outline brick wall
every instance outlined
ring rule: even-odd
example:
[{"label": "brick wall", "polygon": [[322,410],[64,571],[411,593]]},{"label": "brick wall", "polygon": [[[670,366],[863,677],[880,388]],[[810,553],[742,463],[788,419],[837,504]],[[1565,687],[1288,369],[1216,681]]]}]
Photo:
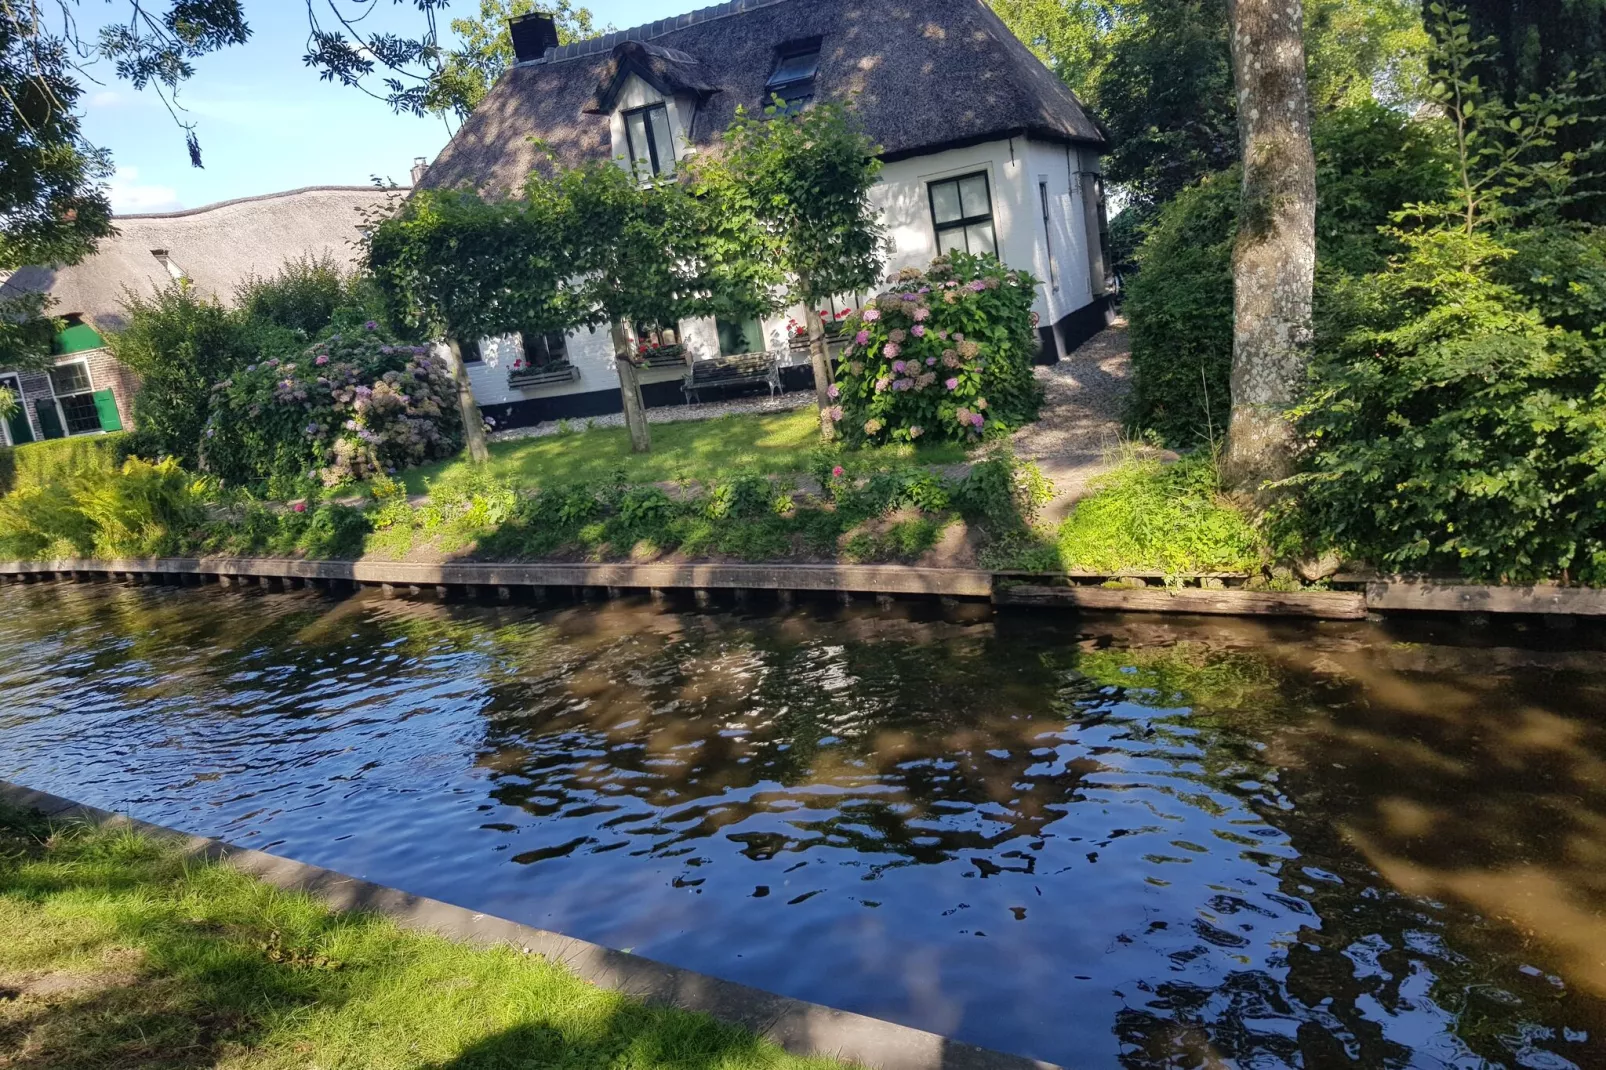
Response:
[{"label": "brick wall", "polygon": [[[95,391],[112,389],[125,431],[133,428],[132,401],[139,384],[138,377],[114,358],[108,349],[101,348],[58,357],[56,362],[60,364],[82,361],[87,364],[92,386]],[[17,372],[33,435],[36,441],[43,439],[43,430],[37,415],[38,405],[53,405],[54,396],[48,373],[43,371]]]}]

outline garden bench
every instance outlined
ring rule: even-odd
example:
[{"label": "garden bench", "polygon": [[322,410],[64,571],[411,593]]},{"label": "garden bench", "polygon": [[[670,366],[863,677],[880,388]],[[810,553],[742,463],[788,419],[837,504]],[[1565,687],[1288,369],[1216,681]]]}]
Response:
[{"label": "garden bench", "polygon": [[762,383],[769,385],[772,396],[782,391],[778,358],[773,354],[760,352],[701,359],[693,362],[683,380],[683,391],[688,405],[695,399],[700,401],[700,390]]}]

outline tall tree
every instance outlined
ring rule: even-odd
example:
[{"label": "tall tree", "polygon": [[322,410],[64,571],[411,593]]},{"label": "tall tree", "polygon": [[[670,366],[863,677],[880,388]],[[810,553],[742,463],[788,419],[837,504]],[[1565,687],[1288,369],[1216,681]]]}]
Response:
[{"label": "tall tree", "polygon": [[834,436],[828,391],[832,379],[823,324],[816,311],[821,301],[870,289],[878,281],[883,259],[884,231],[868,194],[880,167],[874,145],[843,106],[823,103],[792,114],[777,104],[765,109],[763,118],[738,109],[735,121],[725,134],[725,153],[709,158],[702,173],[706,184],[726,191],[729,203],[750,211],[756,230],[766,236],[772,264],[779,270],[787,301],[804,305],[823,439]]},{"label": "tall tree", "polygon": [[1234,248],[1234,330],[1231,415],[1224,466],[1227,481],[1240,492],[1259,494],[1265,482],[1291,475],[1296,456],[1294,429],[1286,415],[1304,384],[1313,337],[1312,310],[1315,263],[1316,186],[1300,0],[1229,0],[1233,68],[1237,97],[1243,177],[1239,233]]}]

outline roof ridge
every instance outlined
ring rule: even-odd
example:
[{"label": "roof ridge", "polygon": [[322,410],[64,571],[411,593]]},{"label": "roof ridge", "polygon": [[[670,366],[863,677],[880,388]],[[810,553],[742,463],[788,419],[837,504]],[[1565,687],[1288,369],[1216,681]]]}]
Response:
[{"label": "roof ridge", "polygon": [[410,190],[410,186],[382,187],[371,185],[312,185],[281,191],[229,199],[193,208],[157,213],[137,213],[114,215],[113,220],[160,219],[178,218],[195,215],[234,205],[271,200],[315,192],[351,192],[364,191],[382,194],[394,191],[403,193]]},{"label": "roof ridge", "polygon": [[786,0],[726,0],[726,2],[699,9],[680,15],[547,49],[540,59],[523,61],[514,65],[521,66],[558,62],[608,51],[621,42],[629,40],[646,41],[680,29],[786,2]]}]

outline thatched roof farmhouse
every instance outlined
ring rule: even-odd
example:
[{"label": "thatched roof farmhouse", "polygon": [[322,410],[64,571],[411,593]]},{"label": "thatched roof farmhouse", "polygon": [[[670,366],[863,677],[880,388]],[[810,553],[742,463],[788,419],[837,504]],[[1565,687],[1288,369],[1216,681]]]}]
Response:
[{"label": "thatched roof farmhouse", "polygon": [[[889,269],[924,265],[941,249],[994,250],[1005,262],[1044,279],[1037,309],[1044,359],[1053,359],[1104,325],[1107,301],[1100,157],[1104,135],[1068,87],[1042,65],[981,0],[733,0],[727,3],[560,47],[550,15],[525,15],[511,23],[517,59],[416,184],[423,188],[469,187],[491,194],[515,194],[533,167],[547,166],[532,138],[544,143],[561,167],[609,157],[662,172],[683,156],[715,145],[739,106],[758,111],[777,93],[797,108],[819,99],[851,104],[887,163],[876,196],[895,247]],[[470,373],[481,404],[506,424],[619,411],[618,385],[606,332],[577,335],[486,340]],[[683,323],[678,332],[692,359],[743,350],[773,350],[790,357],[784,317],[760,324]],[[681,369],[667,368],[647,375],[647,404],[678,403]],[[807,371],[799,367],[786,378],[798,382]]]}]

